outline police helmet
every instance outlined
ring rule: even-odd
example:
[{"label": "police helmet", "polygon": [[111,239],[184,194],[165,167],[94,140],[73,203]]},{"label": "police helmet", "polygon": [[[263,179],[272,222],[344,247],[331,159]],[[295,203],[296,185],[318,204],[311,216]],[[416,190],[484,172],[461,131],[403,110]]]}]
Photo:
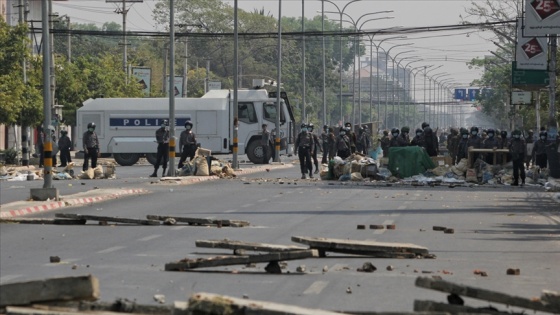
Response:
[{"label": "police helmet", "polygon": [[368,130],[368,126],[366,125],[364,125],[363,128],[364,130]]},{"label": "police helmet", "polygon": [[468,130],[467,129],[462,127],[460,130],[460,133],[463,134],[468,134]]},{"label": "police helmet", "polygon": [[403,133],[408,133],[410,132],[410,128],[407,126],[403,126],[401,130]]},{"label": "police helmet", "polygon": [[400,132],[398,128],[392,128],[391,133],[392,134],[399,134]]},{"label": "police helmet", "polygon": [[415,130],[416,134],[421,133],[423,133],[423,130],[420,128],[418,128]]},{"label": "police helmet", "polygon": [[425,122],[424,121],[421,125],[422,129],[426,129],[425,128],[430,126],[429,123]]},{"label": "police helmet", "polygon": [[345,127],[350,127],[353,125],[349,122],[346,122],[345,125]]},{"label": "police helmet", "polygon": [[162,123],[162,125],[169,126],[169,121],[166,119],[164,119]]},{"label": "police helmet", "polygon": [[521,135],[521,131],[519,129],[515,129],[512,133],[512,135]]},{"label": "police helmet", "polygon": [[189,120],[186,121],[184,126],[185,126],[186,129],[188,125],[189,126],[192,128],[193,127],[193,123]]},{"label": "police helmet", "polygon": [[541,131],[540,133],[539,131],[539,137],[545,136],[546,138],[548,135],[549,134],[545,131]]},{"label": "police helmet", "polygon": [[389,133],[388,130],[383,130],[383,133],[386,137]]},{"label": "police helmet", "polygon": [[307,128],[307,124],[303,123],[302,123],[300,127],[302,128],[300,129]]},{"label": "police helmet", "polygon": [[486,133],[489,135],[491,134],[495,134],[495,130],[493,128],[489,128]]},{"label": "police helmet", "polygon": [[329,126],[328,128],[328,125],[324,125],[323,128],[324,130],[328,130]]},{"label": "police helmet", "polygon": [[66,130],[61,130],[61,134],[65,135],[66,134],[69,132]]},{"label": "police helmet", "polygon": [[471,133],[476,131],[477,134],[479,132],[479,128],[475,126],[472,126],[470,130],[471,132]]},{"label": "police helmet", "polygon": [[91,123],[88,123],[87,127],[88,129],[91,128],[95,129],[96,126],[94,122],[89,122]]},{"label": "police helmet", "polygon": [[312,131],[314,127],[313,123],[309,123],[308,125],[308,129],[311,131]]}]

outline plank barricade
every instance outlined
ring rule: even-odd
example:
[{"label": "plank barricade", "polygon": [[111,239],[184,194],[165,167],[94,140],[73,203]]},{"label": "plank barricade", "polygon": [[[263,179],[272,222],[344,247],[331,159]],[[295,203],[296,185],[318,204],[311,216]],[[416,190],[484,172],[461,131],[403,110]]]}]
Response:
[{"label": "plank barricade", "polygon": [[[559,293],[551,293],[547,290],[543,295],[540,300],[537,300],[514,296],[499,292],[478,288],[456,284],[448,281],[424,277],[418,277],[415,282],[415,286],[466,297],[473,298],[490,302],[505,304],[505,305],[556,314],[560,314],[560,305],[558,302],[560,299]],[[427,303],[421,302],[417,305],[423,305],[422,309],[415,309],[415,311],[426,311],[431,310],[435,311],[437,310],[432,308],[438,308],[437,311],[446,311],[439,306],[434,304],[428,306]]]},{"label": "plank barricade", "polygon": [[238,227],[245,227],[250,225],[250,222],[246,221],[238,220],[216,219],[202,218],[196,218],[173,216],[149,215],[147,215],[147,219],[152,220],[164,221],[173,220],[191,225],[208,226],[215,226]]},{"label": "plank barricade", "polygon": [[246,242],[230,240],[196,240],[196,247],[211,248],[231,249],[235,251],[238,250],[244,250],[266,252],[282,252],[300,250],[306,250],[307,248],[300,247],[296,246],[271,244],[263,243]]},{"label": "plank barricade", "polygon": [[79,219],[49,218],[1,218],[0,223],[23,224],[43,224],[66,225],[82,225],[86,224],[86,219]]},{"label": "plank barricade", "polygon": [[88,276],[68,277],[53,278],[41,280],[13,283],[0,285],[0,307],[29,305],[33,303],[37,303],[53,301],[88,300],[97,300],[99,297],[99,284],[97,279],[89,274]]},{"label": "plank barricade", "polygon": [[232,314],[241,315],[245,314],[278,315],[327,315],[344,314],[316,309],[311,309],[290,305],[261,301],[246,299],[241,299],[227,296],[223,296],[209,293],[199,293],[193,295],[189,300],[187,311],[183,314],[204,314],[208,315],[223,314]]},{"label": "plank barricade", "polygon": [[297,250],[299,251],[294,251],[270,253],[259,255],[233,256],[221,256],[209,258],[204,258],[190,259],[186,258],[179,261],[165,264],[165,271],[186,271],[191,269],[222,266],[269,262],[265,270],[270,273],[282,273],[278,264],[279,261],[303,259],[319,256],[316,250]]},{"label": "plank barricade", "polygon": [[61,218],[74,219],[78,219],[90,221],[97,221],[101,223],[105,222],[122,223],[128,224],[147,225],[161,225],[160,221],[155,220],[143,219],[124,218],[118,217],[101,216],[87,215],[74,214],[64,213],[57,213],[54,217]]},{"label": "plank barricade", "polygon": [[320,257],[325,257],[325,252],[332,252],[367,256],[377,258],[415,258],[418,256],[425,258],[435,258],[435,255],[429,253],[427,248],[412,244],[400,243],[391,243],[357,240],[351,240],[324,238],[308,237],[292,236],[291,241],[307,245],[312,249],[318,249]]}]

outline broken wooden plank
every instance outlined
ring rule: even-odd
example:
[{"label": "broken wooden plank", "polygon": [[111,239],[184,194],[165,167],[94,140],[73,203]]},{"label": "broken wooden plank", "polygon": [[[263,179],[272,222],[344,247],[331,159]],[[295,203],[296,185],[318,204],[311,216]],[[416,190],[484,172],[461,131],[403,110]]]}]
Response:
[{"label": "broken wooden plank", "polygon": [[97,278],[89,275],[87,276],[53,278],[42,280],[12,283],[8,284],[0,285],[0,306],[10,306],[27,305],[33,303],[61,300],[97,300],[99,297],[99,284]]},{"label": "broken wooden plank", "polygon": [[442,303],[432,301],[428,301],[414,300],[414,312],[439,312],[451,314],[482,314],[505,315],[512,315],[508,312],[502,312],[498,310],[487,307],[482,308],[478,308],[470,307],[462,305],[457,305]]},{"label": "broken wooden plank", "polygon": [[272,244],[235,241],[224,239],[226,240],[197,240],[195,243],[196,247],[213,248],[233,249],[234,250],[240,249],[253,251],[272,252],[281,252],[299,250],[306,250],[307,248],[297,246]]},{"label": "broken wooden plank", "polygon": [[65,225],[82,225],[86,224],[86,220],[82,219],[73,219],[51,218],[1,218],[0,223],[24,224],[42,224]]},{"label": "broken wooden plank", "polygon": [[155,220],[135,219],[129,218],[113,217],[105,216],[83,215],[77,214],[57,213],[54,217],[61,218],[78,219],[105,222],[124,223],[128,224],[151,225],[160,225],[160,222]]},{"label": "broken wooden plank", "polygon": [[196,293],[189,299],[188,314],[197,314],[201,315],[206,314],[211,315],[220,314],[243,315],[247,314],[276,315],[339,315],[344,313],[339,313],[316,309],[310,309],[291,305],[246,299],[237,298],[208,293]]},{"label": "broken wooden plank", "polygon": [[150,305],[138,304],[134,301],[120,298],[112,302],[102,302],[98,301],[94,302],[88,301],[63,301],[47,302],[39,304],[33,304],[32,307],[39,309],[55,311],[77,311],[90,313],[91,312],[106,312],[129,313],[156,315],[171,315],[173,308],[168,305]]},{"label": "broken wooden plank", "polygon": [[190,259],[186,258],[182,260],[165,264],[165,271],[183,271],[191,269],[200,268],[221,266],[268,262],[302,259],[319,256],[317,250],[301,250],[299,251],[269,253],[260,255],[238,256],[222,256],[207,258]]},{"label": "broken wooden plank", "polygon": [[[291,240],[295,242],[305,244],[313,249],[317,249],[321,251],[326,251],[350,254],[371,256],[375,257],[380,255],[380,253],[405,254],[413,254],[425,257],[430,257],[430,255],[427,248],[412,244],[400,243],[388,243],[371,241],[351,240],[340,239],[322,238],[306,237],[292,236]],[[404,255],[408,258],[415,258],[411,255]]]},{"label": "broken wooden plank", "polygon": [[500,303],[511,306],[552,313],[560,314],[560,308],[545,304],[540,301],[536,301],[522,297],[512,296],[504,293],[483,289],[456,284],[443,280],[437,280],[432,278],[422,277],[416,278],[416,286],[426,288],[443,292],[455,294],[496,303]]},{"label": "broken wooden plank", "polygon": [[164,221],[169,219],[173,219],[177,222],[181,222],[186,223],[193,225],[215,225],[237,227],[242,227],[249,226],[250,222],[246,221],[236,220],[218,219],[200,218],[173,216],[148,215],[147,214],[147,219],[154,220]]},{"label": "broken wooden plank", "polygon": [[551,306],[556,307],[560,309],[560,293],[554,291],[544,290],[543,291],[541,295],[541,300],[545,303],[550,305]]},{"label": "broken wooden plank", "polygon": [[11,306],[6,307],[6,315],[84,315],[88,314],[93,315],[122,315],[122,313],[114,312],[101,311],[93,312],[87,312],[76,310],[69,309],[67,310],[37,309],[39,308]]}]

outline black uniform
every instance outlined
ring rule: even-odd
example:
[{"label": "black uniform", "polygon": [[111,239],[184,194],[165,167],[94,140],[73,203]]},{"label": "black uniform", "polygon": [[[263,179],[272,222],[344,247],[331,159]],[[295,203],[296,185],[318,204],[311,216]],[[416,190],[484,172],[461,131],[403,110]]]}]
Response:
[{"label": "black uniform", "polygon": [[58,146],[60,151],[60,157],[61,163],[60,167],[66,167],[68,163],[72,162],[70,152],[72,147],[72,143],[69,137],[65,134],[64,134],[59,138],[58,142]]},{"label": "black uniform", "polygon": [[350,156],[351,152],[351,141],[345,131],[341,131],[337,139],[337,145],[336,143],[337,149],[337,155],[344,160],[345,159]]},{"label": "black uniform", "polygon": [[158,143],[157,152],[157,156],[156,161],[154,165],[154,170],[153,177],[157,176],[157,171],[161,162],[162,168],[163,168],[162,175],[164,177],[167,166],[169,157],[169,131],[166,127],[161,127],[155,131],[156,142]]},{"label": "black uniform", "polygon": [[97,135],[95,131],[91,131],[87,130],[83,135],[83,142],[84,156],[83,171],[87,171],[89,159],[91,159],[91,167],[96,169],[97,165],[97,159],[99,152],[99,143]]},{"label": "black uniform", "polygon": [[305,174],[309,173],[310,178],[313,178],[311,157],[314,149],[315,143],[312,134],[305,131],[305,132],[301,131],[297,138],[295,145],[298,156],[299,157],[301,173],[302,173],[302,178],[305,178]]},{"label": "black uniform", "polygon": [[514,136],[509,144],[509,149],[512,157],[513,167],[513,171],[514,183],[511,185],[517,186],[519,177],[520,176],[523,184],[525,184],[525,172],[524,163],[525,159],[526,145],[524,139],[522,139],[520,134],[514,135]]},{"label": "black uniform", "polygon": [[188,156],[191,162],[194,159],[197,146],[196,142],[196,138],[195,133],[190,130],[185,130],[181,132],[180,137],[180,141],[179,143],[182,148],[182,151],[178,166],[179,168],[183,168],[183,164],[186,160]]}]

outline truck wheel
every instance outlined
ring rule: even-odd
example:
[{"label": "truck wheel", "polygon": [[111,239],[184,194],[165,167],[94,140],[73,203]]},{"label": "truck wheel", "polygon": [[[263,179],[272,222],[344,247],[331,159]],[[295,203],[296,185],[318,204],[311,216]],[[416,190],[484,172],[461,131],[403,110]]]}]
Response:
[{"label": "truck wheel", "polygon": [[140,155],[135,153],[114,153],[113,156],[115,160],[119,165],[124,166],[129,166],[133,165],[139,161]]},{"label": "truck wheel", "polygon": [[157,160],[157,154],[153,153],[148,153],[147,155],[146,153],[146,158],[149,163],[153,165],[155,165],[155,164]]},{"label": "truck wheel", "polygon": [[[247,151],[247,155],[250,161],[255,164],[263,164],[263,148],[259,141],[252,141],[248,146]],[[271,152],[268,153],[271,154]]]}]

